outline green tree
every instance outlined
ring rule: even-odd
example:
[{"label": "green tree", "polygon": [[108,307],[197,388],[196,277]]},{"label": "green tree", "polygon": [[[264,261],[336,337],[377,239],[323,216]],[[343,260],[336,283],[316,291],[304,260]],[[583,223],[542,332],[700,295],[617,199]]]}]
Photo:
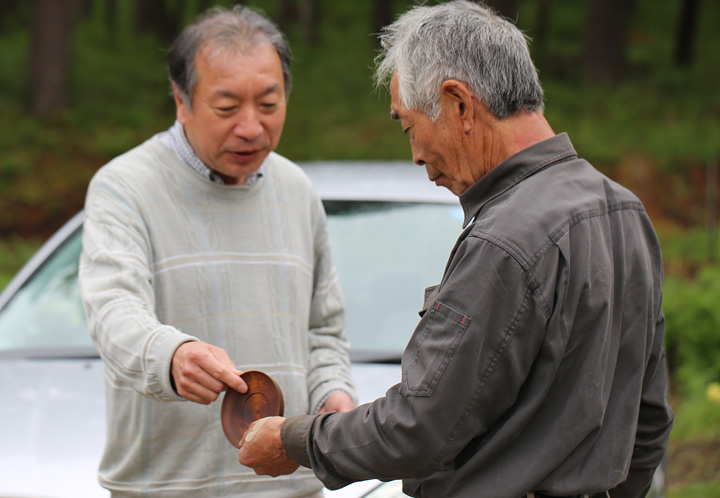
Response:
[{"label": "green tree", "polygon": [[43,115],[67,108],[69,93],[69,77],[71,54],[71,42],[76,3],[74,0],[63,2],[56,0],[34,0],[32,7],[32,37],[29,70],[31,93],[31,108],[34,114]]}]

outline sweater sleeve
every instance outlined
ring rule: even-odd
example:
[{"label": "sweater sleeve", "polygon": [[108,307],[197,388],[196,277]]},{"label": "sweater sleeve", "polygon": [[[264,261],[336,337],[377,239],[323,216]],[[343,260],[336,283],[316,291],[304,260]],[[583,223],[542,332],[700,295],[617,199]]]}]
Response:
[{"label": "sweater sleeve", "polygon": [[350,371],[350,362],[348,354],[349,342],[344,330],[345,322],[345,304],[338,277],[331,255],[329,236],[326,223],[326,217],[321,201],[317,199],[313,216],[315,239],[314,284],[309,321],[310,364],[307,378],[310,409],[313,413],[320,409],[326,398],[331,392],[339,390],[347,392],[356,403],[357,398]]},{"label": "sweater sleeve", "polygon": [[195,338],[161,323],[155,314],[155,298],[152,283],[152,253],[140,209],[133,200],[132,191],[123,177],[102,169],[93,179],[87,193],[83,231],[83,249],[80,262],[79,282],[90,334],[104,361],[108,378],[115,383],[128,386],[140,393],[159,401],[182,400],[171,385],[170,370],[173,355],[178,346]]}]

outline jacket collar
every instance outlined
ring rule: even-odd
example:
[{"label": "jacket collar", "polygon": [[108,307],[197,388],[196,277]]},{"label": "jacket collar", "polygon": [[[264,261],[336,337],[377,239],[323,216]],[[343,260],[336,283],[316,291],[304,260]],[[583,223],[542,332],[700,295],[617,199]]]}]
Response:
[{"label": "jacket collar", "polygon": [[463,229],[467,226],[486,204],[494,198],[502,194],[533,174],[545,168],[578,157],[566,133],[561,133],[524,149],[511,156],[494,168],[459,196],[464,213]]}]

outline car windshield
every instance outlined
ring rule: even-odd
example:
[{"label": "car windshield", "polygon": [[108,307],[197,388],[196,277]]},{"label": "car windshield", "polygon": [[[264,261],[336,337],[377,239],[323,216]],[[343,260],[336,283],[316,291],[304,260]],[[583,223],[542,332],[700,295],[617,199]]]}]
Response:
[{"label": "car windshield", "polygon": [[79,255],[81,250],[81,231],[78,229],[61,245],[50,256],[17,292],[0,313],[0,351],[26,350],[27,351],[44,352],[68,350],[93,346],[87,331],[83,307],[81,302],[77,280]]},{"label": "car windshield", "polygon": [[[447,258],[460,231],[462,212],[459,205],[383,202],[325,201],[333,255],[347,304],[347,330],[352,346],[352,356],[355,361],[399,361],[403,350],[418,321],[425,288],[439,283]],[[87,330],[77,282],[78,262],[81,246],[81,230],[78,229],[50,255],[23,285],[0,312],[0,352],[23,351],[41,355],[68,356],[93,346]]]},{"label": "car windshield", "polygon": [[418,313],[422,307],[425,288],[439,283],[449,254],[459,234],[462,222],[462,211],[460,205],[374,202],[325,202],[333,255],[347,305],[347,332],[351,340],[353,360],[370,361],[398,361],[419,319]]}]

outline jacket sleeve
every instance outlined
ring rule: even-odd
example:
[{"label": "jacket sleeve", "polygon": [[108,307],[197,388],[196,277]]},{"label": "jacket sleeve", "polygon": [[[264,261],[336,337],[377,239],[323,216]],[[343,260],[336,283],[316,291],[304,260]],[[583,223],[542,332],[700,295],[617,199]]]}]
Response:
[{"label": "jacket sleeve", "polygon": [[629,471],[627,479],[610,492],[611,498],[633,498],[645,496],[650,489],[655,471],[662,464],[662,460],[668,444],[673,420],[673,413],[666,399],[666,381],[667,377],[666,360],[663,347],[664,327],[664,313],[660,311],[650,358],[645,373],[635,442]]},{"label": "jacket sleeve", "polygon": [[170,384],[170,369],[173,355],[179,344],[196,339],[160,322],[155,315],[155,298],[152,284],[151,251],[148,235],[139,212],[133,202],[131,190],[122,186],[125,182],[102,169],[91,182],[86,199],[83,233],[83,249],[80,262],[79,282],[90,334],[104,361],[108,377],[111,381],[127,386],[158,401],[182,400]]},{"label": "jacket sleeve", "polygon": [[345,322],[345,304],[338,276],[331,256],[329,236],[326,223],[326,216],[321,202],[318,198],[315,204],[313,220],[315,238],[314,284],[309,321],[309,345],[310,349],[309,370],[307,378],[310,410],[314,413],[318,411],[326,399],[333,391],[340,390],[346,392],[357,404],[357,397],[350,372],[349,343],[344,330]]},{"label": "jacket sleeve", "polygon": [[[544,322],[534,304],[521,268],[501,250],[487,246],[472,248],[456,256],[457,262],[436,297],[430,302],[403,355],[401,382],[388,390],[386,396],[349,412],[288,420],[283,426],[283,443],[291,456],[304,464],[309,464],[329,489],[336,489],[355,481],[373,478],[384,480],[421,476],[448,467],[469,441],[484,433],[514,401],[541,343]],[[492,272],[477,273],[480,267],[493,268]]]}]

